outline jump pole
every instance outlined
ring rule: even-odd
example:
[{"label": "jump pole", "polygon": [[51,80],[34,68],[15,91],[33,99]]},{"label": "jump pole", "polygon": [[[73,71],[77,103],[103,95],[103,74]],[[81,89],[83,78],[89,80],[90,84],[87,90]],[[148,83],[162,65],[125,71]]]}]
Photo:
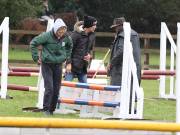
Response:
[{"label": "jump pole", "polygon": [[[141,73],[142,71],[142,75],[159,75],[174,76],[175,75],[175,71],[173,70],[174,71],[170,70],[142,70]],[[107,71],[105,70],[99,70],[97,74],[98,75],[107,75]],[[93,70],[88,70],[88,75],[92,75],[91,76],[97,71]]]},{"label": "jump pole", "polygon": [[114,107],[120,106],[120,103],[116,102],[108,102],[98,101],[88,100],[90,101],[86,100],[78,99],[72,99],[62,98],[58,100],[59,103],[74,104],[83,105],[94,106],[98,106],[111,107],[116,108]]},{"label": "jump pole", "polygon": [[[158,75],[143,75],[142,74],[141,79],[146,80],[156,80],[160,78],[160,76]],[[106,76],[108,75],[96,75],[96,78],[110,78]],[[88,78],[92,78],[94,76],[91,75],[87,75]]]},{"label": "jump pole", "polygon": [[10,71],[15,72],[35,72],[39,73],[39,68],[34,67],[28,68],[30,67],[10,67],[10,69],[9,67]]},{"label": "jump pole", "polygon": [[151,131],[170,132],[176,132],[180,131],[180,124],[170,122],[168,123],[162,122],[142,121],[122,120],[123,121],[107,120],[100,120],[80,119],[70,119],[50,118],[36,118],[18,117],[0,117],[0,126],[3,127],[9,127],[34,128],[75,128],[86,129],[84,128],[91,129],[113,129],[132,130]]},{"label": "jump pole", "polygon": [[[25,77],[30,76],[28,77],[33,76],[38,76],[39,74],[38,73],[30,72],[10,72],[9,71],[8,76],[27,76]],[[0,76],[2,73],[3,72],[0,72]]]},{"label": "jump pole", "polygon": [[37,92],[38,91],[37,87],[27,86],[17,85],[13,84],[9,84],[8,83],[7,88],[11,90],[25,91],[33,91]]},{"label": "jump pole", "polygon": [[[104,91],[113,91],[115,92],[121,89],[121,87],[119,86],[114,86],[108,85],[110,86],[106,85],[108,86],[89,84],[79,83],[64,81],[62,81],[62,86],[64,86],[72,88],[82,88],[95,90]],[[38,88],[37,87],[27,86],[13,84],[9,84],[7,85],[8,89],[16,90],[31,91],[38,91]]]},{"label": "jump pole", "polygon": [[[162,75],[169,76],[173,76],[175,75],[175,71],[173,70],[142,70],[142,75]],[[22,73],[28,72],[32,73],[36,72],[39,73],[39,68],[31,67],[32,68],[24,67],[11,67],[10,70],[12,72],[24,72]],[[105,70],[99,70],[96,75],[107,75],[107,71]],[[94,73],[95,75],[96,70],[88,70],[88,73],[87,74],[93,77]]]}]

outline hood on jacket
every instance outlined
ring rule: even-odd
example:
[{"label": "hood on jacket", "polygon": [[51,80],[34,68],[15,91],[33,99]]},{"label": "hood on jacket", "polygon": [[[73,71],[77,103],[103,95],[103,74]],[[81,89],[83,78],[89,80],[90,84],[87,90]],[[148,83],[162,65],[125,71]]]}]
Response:
[{"label": "hood on jacket", "polygon": [[79,33],[83,32],[84,31],[83,26],[84,22],[83,21],[79,21],[75,23],[74,27],[74,31],[75,31]]},{"label": "hood on jacket", "polygon": [[55,34],[59,28],[62,27],[67,27],[63,20],[59,18],[55,20],[57,21],[54,22],[53,30]]}]

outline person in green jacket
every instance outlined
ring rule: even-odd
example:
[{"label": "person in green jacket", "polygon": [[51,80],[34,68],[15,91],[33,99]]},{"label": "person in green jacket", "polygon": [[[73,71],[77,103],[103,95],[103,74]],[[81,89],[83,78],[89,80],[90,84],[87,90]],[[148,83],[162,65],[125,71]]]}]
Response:
[{"label": "person in green jacket", "polygon": [[[42,75],[44,79],[44,84],[45,90],[44,95],[43,106],[43,110],[46,115],[52,115],[55,110],[59,95],[59,90],[61,85],[62,69],[62,62],[63,64],[66,60],[66,63],[71,63],[70,60],[73,45],[71,37],[66,34],[67,28],[66,24],[64,23],[62,19],[58,18],[55,22],[52,30],[48,32],[45,32],[39,35],[32,39],[31,43],[30,41],[30,46],[33,60],[39,64],[41,64]],[[38,48],[41,44],[42,48],[41,54],[39,57]]]}]

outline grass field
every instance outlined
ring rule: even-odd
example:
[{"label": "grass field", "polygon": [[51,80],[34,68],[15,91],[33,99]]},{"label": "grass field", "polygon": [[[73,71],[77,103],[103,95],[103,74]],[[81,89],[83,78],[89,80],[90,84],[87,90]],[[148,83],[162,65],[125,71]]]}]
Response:
[{"label": "grass field", "polygon": [[[158,99],[154,99],[154,97],[158,97],[158,93],[159,82],[156,80],[148,81],[150,80],[143,80],[141,86],[143,87],[145,95],[144,106],[144,118],[147,119],[157,120],[164,121],[175,121],[175,112],[176,114],[175,107],[175,101],[169,100]],[[5,100],[1,99],[0,106],[0,116],[16,116],[35,117],[44,117],[43,113],[22,112],[22,108],[25,107],[32,107],[36,106],[38,94],[37,92],[29,92],[15,91],[9,90],[7,94],[13,97],[13,99],[9,99]],[[32,86],[36,86],[37,81],[37,77],[9,77],[8,79],[8,83],[9,83]],[[9,57],[9,59],[30,60],[31,60],[31,57],[30,52],[26,51],[18,50],[10,50]],[[159,64],[159,55],[155,54],[152,53],[150,59],[150,63],[157,65]],[[51,117],[75,118],[79,118],[77,114],[69,115],[64,115],[56,114]],[[102,59],[105,54],[105,52],[100,52],[102,53],[96,53],[96,58],[101,59]]]}]

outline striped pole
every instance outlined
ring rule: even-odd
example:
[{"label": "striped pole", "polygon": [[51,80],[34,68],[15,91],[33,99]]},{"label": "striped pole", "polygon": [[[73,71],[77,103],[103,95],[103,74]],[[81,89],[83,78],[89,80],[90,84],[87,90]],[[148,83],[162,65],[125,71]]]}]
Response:
[{"label": "striped pole", "polygon": [[[142,70],[142,75],[159,75],[174,76],[175,75],[175,71],[168,70],[162,71],[164,70]],[[99,71],[98,70],[98,75],[107,75],[107,71],[103,70]],[[96,72],[93,70],[89,70],[88,73],[88,75],[92,75]]]},{"label": "striped pole", "polygon": [[121,87],[120,86],[106,85],[107,86],[103,85],[91,84],[83,83],[79,83],[67,81],[62,81],[62,86],[72,87],[81,88],[89,89],[93,90],[108,91],[116,91],[120,90]]},{"label": "striped pole", "polygon": [[[62,81],[62,86],[72,87],[81,88],[89,89],[93,90],[108,91],[116,91],[120,90],[121,87],[120,86],[116,86],[108,85],[106,86],[94,84],[80,83],[66,81]],[[8,84],[8,89],[15,90],[30,91],[37,91],[37,87],[25,86],[13,84]]]},{"label": "striped pole", "polygon": [[10,71],[15,72],[39,72],[39,68],[33,67],[28,68],[30,67],[12,67],[11,66]]},{"label": "striped pole", "polygon": [[141,79],[146,80],[156,80],[160,78],[160,76],[158,75],[143,75],[142,74]]},{"label": "striped pole", "polygon": [[[175,71],[167,70],[142,70],[142,75],[162,75],[173,76],[175,75]],[[12,67],[9,69],[13,72],[39,72],[39,68],[36,68],[32,67],[34,68],[22,67]],[[107,71],[105,70],[99,70],[97,74],[98,75],[107,75]],[[96,70],[88,70],[88,75],[90,75],[90,76],[95,74],[96,72]]]},{"label": "striped pole", "polygon": [[167,70],[166,71],[160,70],[143,70],[142,73],[144,75],[160,75],[173,76],[175,75],[175,71]]},{"label": "striped pole", "polygon": [[[9,71],[8,76],[22,76],[27,77],[38,76],[39,74],[40,73],[32,72],[10,72]],[[155,75],[157,73],[154,73],[155,74],[153,75],[150,74],[153,74],[153,73],[150,73],[148,74],[147,72],[147,75],[142,75],[141,79],[148,80],[155,80],[159,79],[159,76],[157,75]],[[96,75],[97,78],[107,78],[107,75]],[[161,72],[161,75],[166,75],[164,74],[169,75],[174,75],[174,73],[169,72],[168,74],[168,72],[163,74],[163,72]],[[89,78],[93,78],[93,74],[91,74],[89,75],[88,73],[87,77]],[[1,71],[0,74],[1,76]]]},{"label": "striped pole", "polygon": [[[14,90],[27,91],[37,91],[37,87],[25,86],[12,84],[8,84],[7,87],[7,89]],[[0,87],[1,87],[1,86],[0,85]]]},{"label": "striped pole", "polygon": [[[156,80],[160,78],[160,76],[158,75],[143,75],[142,74],[141,79],[146,80]],[[97,78],[108,78],[107,75],[96,75]],[[87,77],[89,78],[93,78],[93,74],[91,75],[88,74]]]},{"label": "striped pole", "polygon": [[[31,72],[10,72],[9,71],[8,76],[30,76],[28,77],[33,76],[38,76],[39,73]],[[1,76],[1,71],[0,74]]]},{"label": "striped pole", "polygon": [[107,102],[95,101],[91,100],[93,101],[89,101],[80,99],[73,100],[75,99],[62,98],[58,100],[59,103],[74,104],[81,105],[96,106],[109,107],[113,107],[114,108],[121,105],[119,104],[121,103],[115,102]]}]

